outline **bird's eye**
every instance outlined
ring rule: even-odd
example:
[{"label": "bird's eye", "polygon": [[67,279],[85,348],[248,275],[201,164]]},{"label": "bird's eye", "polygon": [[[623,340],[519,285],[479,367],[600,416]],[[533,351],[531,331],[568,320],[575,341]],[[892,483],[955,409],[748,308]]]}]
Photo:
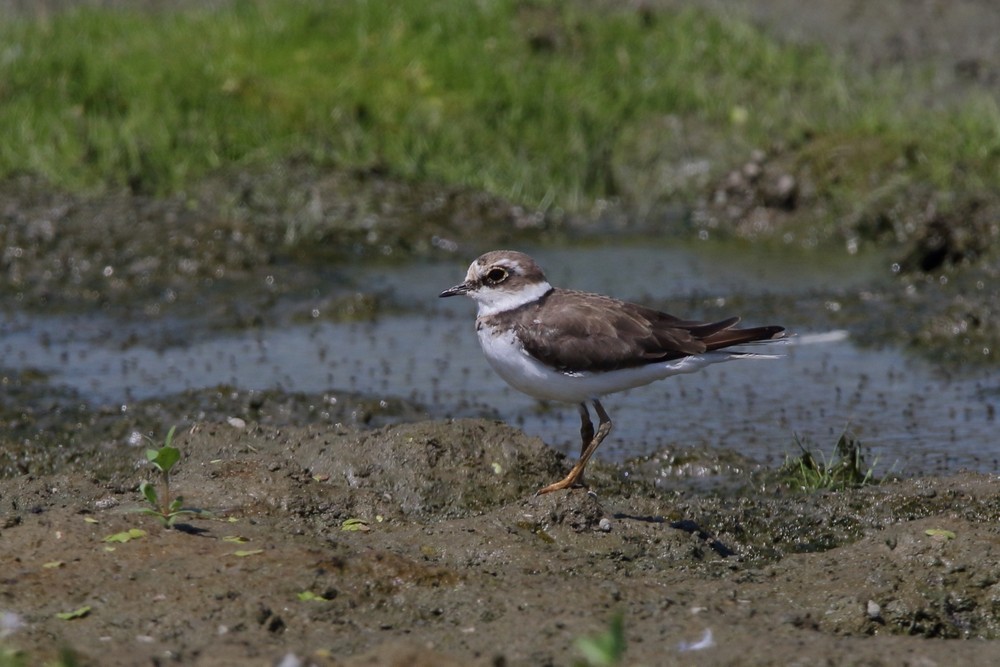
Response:
[{"label": "bird's eye", "polygon": [[508,273],[505,269],[499,268],[493,268],[487,273],[486,277],[488,282],[496,284],[503,281],[508,277]]}]

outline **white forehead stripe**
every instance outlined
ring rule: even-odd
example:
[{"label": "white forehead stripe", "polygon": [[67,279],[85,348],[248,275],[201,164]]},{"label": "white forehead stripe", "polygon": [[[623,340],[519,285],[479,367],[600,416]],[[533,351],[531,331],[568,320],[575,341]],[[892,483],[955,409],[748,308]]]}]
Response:
[{"label": "white forehead stripe", "polygon": [[467,271],[466,278],[467,281],[473,281],[485,275],[491,269],[495,267],[502,267],[507,269],[514,274],[523,274],[523,266],[519,261],[512,259],[505,258],[494,262],[489,265],[480,264],[478,260],[472,263]]}]

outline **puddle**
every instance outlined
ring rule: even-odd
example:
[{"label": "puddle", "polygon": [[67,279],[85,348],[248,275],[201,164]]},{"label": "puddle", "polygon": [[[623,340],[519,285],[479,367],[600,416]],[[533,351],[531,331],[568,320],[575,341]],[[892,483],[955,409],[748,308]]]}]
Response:
[{"label": "puddle", "polygon": [[[309,322],[197,338],[187,345],[158,349],[107,341],[143,341],[143,329],[155,325],[125,323],[102,316],[47,317],[0,314],[0,367],[14,371],[32,369],[45,372],[51,385],[74,389],[94,405],[120,405],[182,391],[225,384],[244,389],[278,389],[301,392],[345,391],[409,400],[424,405],[430,417],[490,416],[507,421],[574,456],[579,448],[577,412],[573,406],[542,405],[512,390],[492,373],[479,351],[474,330],[474,304],[466,299],[438,300],[437,293],[462,279],[468,261],[365,268],[353,276],[360,288],[391,294],[399,312],[362,323]],[[616,461],[669,447],[709,446],[736,450],[760,462],[775,466],[795,451],[795,434],[828,455],[846,427],[878,456],[878,473],[920,474],[966,469],[997,471],[995,407],[1000,400],[1000,380],[979,373],[959,375],[891,349],[861,349],[844,336],[822,337],[808,307],[761,321],[743,308],[746,324],[781,323],[800,335],[790,344],[776,347],[783,359],[733,362],[608,397],[604,402],[616,426],[598,456]],[[808,294],[818,310],[830,294],[871,284],[885,268],[874,258],[823,258],[811,253],[794,257],[769,251],[697,246],[675,247],[627,246],[534,250],[553,284],[608,293],[628,299],[656,303],[696,296],[721,299],[736,293],[744,304],[776,294]]]}]

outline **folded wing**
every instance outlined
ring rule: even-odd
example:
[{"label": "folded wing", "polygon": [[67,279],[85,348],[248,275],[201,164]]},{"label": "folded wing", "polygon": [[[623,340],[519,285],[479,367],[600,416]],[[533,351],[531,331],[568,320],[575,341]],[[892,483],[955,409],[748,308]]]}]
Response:
[{"label": "folded wing", "polygon": [[738,316],[715,322],[703,322],[684,320],[656,310],[602,296],[558,289],[527,307],[521,318],[518,333],[527,353],[543,362],[567,372],[606,371],[671,360],[737,345],[773,339],[783,332],[783,327],[769,326],[746,329],[733,328],[739,321]]}]

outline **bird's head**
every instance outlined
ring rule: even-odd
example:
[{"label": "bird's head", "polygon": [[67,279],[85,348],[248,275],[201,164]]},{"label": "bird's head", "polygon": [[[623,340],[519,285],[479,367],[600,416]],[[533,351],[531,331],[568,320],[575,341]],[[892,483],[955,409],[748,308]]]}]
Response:
[{"label": "bird's head", "polygon": [[467,295],[478,303],[479,317],[513,309],[539,299],[552,289],[542,270],[532,258],[521,252],[503,250],[488,252],[478,258],[470,265],[463,283],[454,286],[442,292],[438,297],[448,297],[458,295]]}]

